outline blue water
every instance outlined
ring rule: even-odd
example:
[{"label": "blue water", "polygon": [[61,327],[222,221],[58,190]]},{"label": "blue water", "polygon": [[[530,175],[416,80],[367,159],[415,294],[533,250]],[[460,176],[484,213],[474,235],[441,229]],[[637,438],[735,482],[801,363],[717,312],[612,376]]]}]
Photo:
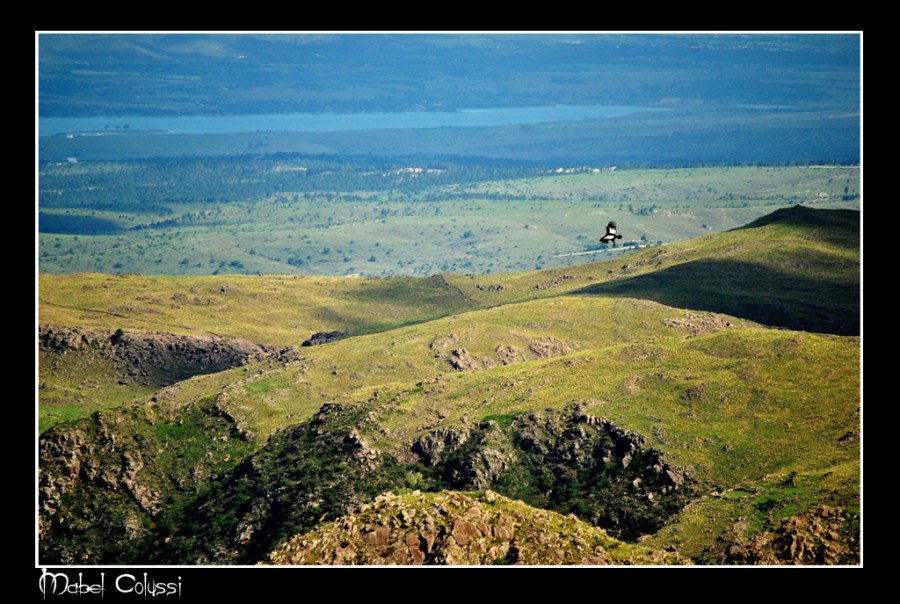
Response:
[{"label": "blue water", "polygon": [[131,117],[43,118],[39,120],[39,136],[88,131],[122,131],[126,126],[131,130],[159,130],[177,133],[223,133],[268,131],[313,131],[317,132],[351,130],[480,126],[491,126],[556,122],[615,117],[652,109],[647,107],[633,106],[583,105],[573,106],[560,105],[545,107],[471,109],[454,112],[354,113],[300,113],[276,115],[258,115],[207,117]]}]

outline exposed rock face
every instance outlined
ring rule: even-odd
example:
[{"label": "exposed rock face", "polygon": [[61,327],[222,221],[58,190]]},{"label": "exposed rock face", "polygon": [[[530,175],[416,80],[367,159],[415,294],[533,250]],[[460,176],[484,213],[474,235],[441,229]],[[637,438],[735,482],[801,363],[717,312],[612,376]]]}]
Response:
[{"label": "exposed rock face", "polygon": [[436,337],[430,344],[430,348],[433,350],[440,350],[445,349],[455,344],[459,341],[459,336],[455,333],[450,333],[445,335]]},{"label": "exposed rock face", "polygon": [[172,503],[203,488],[225,467],[231,467],[229,460],[247,454],[251,446],[242,429],[218,400],[206,400],[186,406],[177,417],[169,417],[154,405],[130,405],[111,412],[101,411],[75,423],[57,425],[41,434],[39,442],[40,459],[39,478],[39,515],[40,559],[43,564],[128,563],[142,558],[142,541],[150,536],[149,528]]},{"label": "exposed rock face", "polygon": [[42,365],[48,362],[50,370],[68,364],[76,365],[80,362],[90,364],[99,359],[108,364],[123,382],[131,381],[148,386],[166,386],[195,375],[216,372],[249,363],[277,353],[276,349],[258,345],[245,339],[177,335],[158,332],[129,332],[54,326],[40,323],[38,337]]},{"label": "exposed rock face", "polygon": [[533,508],[488,491],[481,494],[444,491],[426,494],[416,491],[409,495],[397,496],[390,493],[379,495],[372,504],[365,504],[355,513],[295,537],[272,551],[268,558],[268,564],[309,565],[473,565],[490,564],[593,565],[622,564],[683,564],[687,561],[674,554],[616,542],[601,530],[573,518]]},{"label": "exposed rock face", "polygon": [[471,355],[466,348],[453,349],[448,361],[453,368],[459,371],[466,371],[480,369],[480,368],[493,366],[493,361],[490,359],[477,359]]},{"label": "exposed rock face", "polygon": [[[368,440],[377,431],[368,406],[327,403],[309,421],[272,435],[265,447],[251,454],[255,444],[230,413],[226,393],[163,418],[152,406],[134,406],[131,414],[101,412],[80,423],[48,430],[41,439],[41,562],[84,563],[219,564],[256,563],[277,544],[328,521],[354,513],[380,493],[417,482],[432,488],[491,489],[541,508],[571,513],[618,538],[632,540],[654,531],[686,502],[691,490],[690,477],[646,447],[645,438],[585,412],[584,405],[518,416],[509,420],[441,426],[416,439],[403,462],[379,451]],[[417,534],[394,562],[416,564],[428,561],[465,564],[486,561],[560,563],[581,563],[540,548],[546,559],[528,558],[527,550],[511,542],[513,529],[493,516],[477,515],[448,524],[446,535],[436,530]],[[366,544],[379,552],[397,540],[392,529],[365,531]],[[398,521],[408,524],[423,519],[419,510],[403,510]],[[579,560],[599,564],[606,558],[591,546]],[[442,559],[431,547],[443,543]],[[499,529],[482,530],[479,521]]]},{"label": "exposed rock face", "polygon": [[436,337],[429,346],[432,351],[434,358],[446,358],[448,354],[448,349],[452,346],[459,342],[459,336],[455,333],[450,333],[445,335]]},{"label": "exposed rock face", "polygon": [[466,341],[465,337],[453,332],[434,338],[429,347],[434,358],[445,359],[452,368],[458,371],[469,371],[492,368],[501,365],[507,365],[534,360],[563,356],[579,349],[575,344],[550,336],[539,336],[512,333],[515,341],[495,346],[494,355],[481,356],[483,354],[473,353],[466,345],[476,348],[479,344],[474,341]]},{"label": "exposed rock face", "polygon": [[551,410],[519,416],[505,428],[494,422],[485,422],[467,434],[465,439],[451,439],[446,428],[440,428],[420,438],[411,448],[428,467],[434,468],[443,483],[457,489],[493,489],[511,497],[519,498],[534,506],[572,513],[620,538],[632,539],[657,531],[669,516],[679,510],[690,498],[690,478],[684,471],[670,466],[657,451],[647,448],[645,436],[622,429],[606,419],[586,413],[582,404],[574,404],[561,411]]},{"label": "exposed rock face", "polygon": [[860,565],[860,514],[844,509],[822,506],[806,513],[786,519],[777,530],[758,534],[750,545],[732,544],[725,551],[725,562],[734,564],[795,565]]},{"label": "exposed rock face", "polygon": [[495,352],[500,360],[501,364],[506,365],[522,362],[526,360],[521,351],[514,346],[510,345],[506,346],[501,345],[496,348]]},{"label": "exposed rock face", "polygon": [[529,349],[540,358],[548,358],[560,356],[573,352],[577,349],[573,344],[550,336],[535,339],[529,343]]},{"label": "exposed rock face", "polygon": [[351,454],[354,459],[361,462],[371,462],[364,464],[373,469],[377,467],[376,459],[379,455],[379,452],[371,447],[367,441],[361,435],[358,430],[354,428],[348,434],[345,440],[352,446]]},{"label": "exposed rock face", "polygon": [[489,447],[484,447],[466,456],[462,457],[451,467],[449,477],[452,484],[459,484],[466,485],[472,488],[481,489],[496,482],[515,460],[514,455]]},{"label": "exposed rock face", "polygon": [[301,344],[306,347],[319,345],[339,340],[348,336],[349,332],[339,331],[334,331],[330,332],[318,332],[314,334],[308,339]]},{"label": "exposed rock face", "polygon": [[309,421],[271,436],[267,445],[236,467],[213,489],[195,499],[173,523],[177,531],[156,536],[158,542],[152,553],[154,563],[223,564],[254,563],[265,557],[275,544],[299,532],[307,531],[321,522],[348,514],[402,480],[403,470],[398,470],[395,462],[372,447],[357,426],[364,424],[367,409],[328,403]]},{"label": "exposed rock face", "polygon": [[412,448],[413,452],[422,457],[424,463],[428,466],[434,466],[443,456],[457,450],[469,438],[469,431],[463,426],[457,427],[439,428],[430,433],[423,436],[414,443]]},{"label": "exposed rock face", "polygon": [[459,342],[459,337],[455,333],[435,339],[430,346],[435,358],[446,358],[450,366],[457,371],[468,371],[491,368],[499,365],[507,365],[535,359],[541,359],[562,356],[573,352],[578,349],[574,344],[549,336],[524,338],[528,350],[522,350],[513,345],[500,345],[495,348],[496,358],[475,356],[465,347],[451,347]]}]

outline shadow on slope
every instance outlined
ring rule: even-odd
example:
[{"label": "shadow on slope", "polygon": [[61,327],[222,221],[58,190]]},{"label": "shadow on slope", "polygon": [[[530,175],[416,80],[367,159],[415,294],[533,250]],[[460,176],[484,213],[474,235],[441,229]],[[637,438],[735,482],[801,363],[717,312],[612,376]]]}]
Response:
[{"label": "shadow on slope", "polygon": [[825,211],[799,205],[788,208],[782,208],[761,217],[746,225],[731,230],[736,231],[761,227],[773,224],[782,224],[805,227],[825,227],[816,231],[816,236],[826,242],[843,247],[859,247],[860,212],[856,210],[829,210]]},{"label": "shadow on slope", "polygon": [[678,265],[659,271],[613,282],[590,286],[572,293],[644,298],[674,307],[723,313],[758,322],[768,326],[841,335],[858,335],[860,330],[859,282],[824,278],[814,275],[805,275],[798,271],[790,271],[760,263],[722,259],[703,259]]},{"label": "shadow on slope", "polygon": [[[481,306],[473,301],[455,285],[449,282],[444,274],[437,274],[427,278],[402,276],[386,278],[375,278],[360,280],[359,286],[348,293],[348,299],[352,301],[353,309],[358,317],[350,330],[353,335],[375,333],[399,326],[419,323],[450,315],[476,310]],[[345,314],[342,318],[346,321],[350,317]]]}]

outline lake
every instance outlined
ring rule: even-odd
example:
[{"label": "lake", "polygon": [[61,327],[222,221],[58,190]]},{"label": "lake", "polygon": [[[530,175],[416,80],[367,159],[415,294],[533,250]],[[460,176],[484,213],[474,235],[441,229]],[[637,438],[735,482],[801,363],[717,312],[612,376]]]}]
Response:
[{"label": "lake", "polygon": [[379,129],[453,127],[475,127],[574,121],[587,119],[612,118],[643,111],[661,110],[653,107],[612,105],[559,105],[543,107],[467,109],[454,112],[350,113],[300,113],[272,115],[152,117],[101,117],[39,118],[39,135],[43,136],[88,131],[159,130],[177,133],[225,133],[267,131],[330,131]]}]

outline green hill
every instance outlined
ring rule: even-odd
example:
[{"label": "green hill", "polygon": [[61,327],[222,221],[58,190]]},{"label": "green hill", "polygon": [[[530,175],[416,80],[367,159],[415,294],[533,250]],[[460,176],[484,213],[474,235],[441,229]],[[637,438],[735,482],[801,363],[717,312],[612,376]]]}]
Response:
[{"label": "green hill", "polygon": [[[859,212],[847,210],[816,210],[800,206],[779,211],[754,226],[626,253],[613,260],[542,271],[493,275],[440,274],[427,278],[401,277],[380,278],[222,275],[199,277],[174,277],[92,274],[40,275],[40,315],[43,322],[69,326],[157,330],[244,338],[261,343],[284,346],[297,345],[314,332],[341,330],[355,334],[369,333],[485,307],[577,292],[592,293],[592,287],[626,293],[632,288],[643,297],[682,299],[687,307],[703,309],[708,294],[728,308],[723,310],[740,317],[740,304],[729,304],[729,297],[768,295],[767,306],[774,315],[808,314],[807,325],[783,326],[835,334],[833,322],[858,328],[859,300],[852,292],[859,290]],[[694,296],[691,289],[704,280],[710,284]],[[716,284],[728,275],[735,283],[716,288]],[[820,216],[817,222],[797,220],[796,216]],[[663,272],[694,261],[673,273]],[[834,299],[826,310],[817,307]],[[634,281],[650,273],[656,276]]]},{"label": "green hill", "polygon": [[[171,325],[173,333],[214,334],[276,346],[271,353],[219,371],[168,384],[156,392],[134,391],[135,402],[93,412],[103,400],[80,402],[85,419],[54,425],[40,439],[40,558],[45,563],[257,563],[297,535],[359,511],[385,491],[491,490],[529,506],[577,516],[619,540],[679,552],[681,562],[714,563],[845,561],[858,554],[860,399],[859,337],[859,279],[858,214],[802,209],[738,230],[624,255],[613,262],[522,274],[395,279],[236,277],[194,278],[83,275],[41,276],[41,320],[59,326],[110,327],[110,312],[128,336],[138,327]],[[830,539],[834,545],[787,557],[777,546],[802,529],[809,543]],[[76,368],[88,366],[89,353],[62,373],[42,357],[41,380],[48,370],[58,386],[81,379]],[[317,346],[297,346],[315,332],[346,331],[346,337]],[[211,305],[176,303],[175,294],[215,301]],[[813,512],[835,520],[830,524],[808,520]]]},{"label": "green hill", "polygon": [[[674,266],[632,278],[585,288],[585,293],[649,298],[668,305],[722,312],[762,322],[771,326],[848,335],[859,333],[859,212],[835,211],[824,217],[821,212],[800,206],[779,210],[746,226],[716,238],[718,243],[731,244],[730,249],[719,256],[693,259]],[[818,241],[819,245],[811,245],[809,240]]]}]

